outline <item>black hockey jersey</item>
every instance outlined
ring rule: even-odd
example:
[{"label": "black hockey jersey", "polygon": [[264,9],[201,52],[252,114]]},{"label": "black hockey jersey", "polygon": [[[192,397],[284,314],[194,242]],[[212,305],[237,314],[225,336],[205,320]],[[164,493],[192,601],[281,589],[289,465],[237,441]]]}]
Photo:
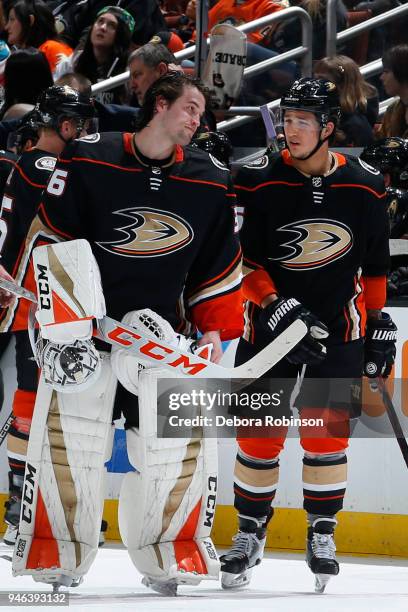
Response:
[{"label": "black hockey jersey", "polygon": [[9,151],[0,150],[0,192],[1,196],[3,195],[8,177],[13,168],[18,157],[19,156]]},{"label": "black hockey jersey", "polygon": [[[289,152],[286,150],[277,155],[265,156],[242,168],[237,177],[235,186],[239,205],[244,207],[244,222],[241,234],[245,271],[253,271],[245,280],[245,293],[264,296],[271,292],[267,279],[272,279],[278,293],[286,297],[295,297],[328,325],[330,332],[329,342],[336,343],[356,339],[364,335],[366,316],[364,301],[364,277],[381,277],[386,274],[389,264],[388,223],[383,178],[378,172],[356,158],[333,153],[333,166],[328,176],[305,176],[293,166]],[[245,336],[249,340],[262,343],[263,332],[257,333],[257,307],[252,304],[247,307],[248,319]]]},{"label": "black hockey jersey", "polygon": [[[1,219],[3,225],[1,252],[1,262],[18,283],[34,288],[34,282],[32,270],[26,265],[18,271],[18,265],[24,248],[25,240],[28,230],[35,216],[43,191],[54,168],[56,161],[56,156],[42,150],[34,148],[20,155],[7,182],[2,202]],[[0,313],[0,331],[17,330],[26,329],[29,304],[26,300],[19,300],[11,308]]]},{"label": "black hockey jersey", "polygon": [[132,134],[106,133],[89,136],[68,146],[59,159],[30,230],[27,243],[32,246],[46,234],[67,240],[81,238],[89,240],[100,270],[108,314],[119,320],[129,311],[149,307],[165,318],[177,329],[182,318],[177,310],[181,295],[185,296],[192,320],[201,331],[221,330],[221,338],[226,339],[242,335],[243,307],[241,288],[241,252],[234,226],[233,208],[235,199],[228,170],[214,158],[197,149],[176,147],[174,157],[165,164],[148,165],[136,155]]}]

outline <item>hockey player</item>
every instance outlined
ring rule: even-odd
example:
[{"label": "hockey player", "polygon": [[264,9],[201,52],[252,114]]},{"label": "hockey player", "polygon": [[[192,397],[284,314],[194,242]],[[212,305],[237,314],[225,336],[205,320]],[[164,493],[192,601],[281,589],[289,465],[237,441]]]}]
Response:
[{"label": "hockey player", "polygon": [[[95,296],[87,289],[85,298],[94,304],[93,316],[101,318],[103,301],[110,316],[132,322],[136,310],[150,307],[178,332],[184,330],[183,304],[187,303],[190,321],[203,333],[199,345],[212,344],[211,361],[218,362],[222,354],[221,341],[242,335],[241,251],[234,229],[233,206],[235,201],[228,169],[209,154],[188,146],[205,109],[205,92],[199,83],[178,72],[158,79],[146,95],[138,130],[133,134],[106,133],[86,137],[68,145],[57,162],[26,240],[27,249],[48,238],[50,242],[85,238],[89,242],[101,274],[104,299],[101,295],[92,258],[87,260],[81,278],[91,272]],[[49,409],[49,419],[67,408],[71,419],[57,419],[67,451],[61,458],[65,465],[54,472],[70,482],[70,496],[60,495],[53,479],[41,479],[39,501],[47,512],[36,515],[36,524],[25,524],[31,535],[19,535],[24,554],[15,558],[17,573],[30,573],[38,580],[71,586],[87,572],[95,555],[103,502],[102,471],[108,455],[114,381],[107,358],[102,359],[103,376],[87,392],[47,395],[36,414]],[[155,447],[152,457],[140,441],[139,416],[136,396],[122,393],[119,406],[125,415],[129,458],[138,470],[129,476],[120,514],[120,528],[132,558],[142,574],[177,583],[180,576],[198,580],[213,571],[207,568],[217,560],[211,541],[196,544],[194,539],[206,517],[204,502],[209,493],[213,504],[216,479],[207,477],[213,454],[204,452],[208,441],[192,441],[187,449],[178,443],[172,450]],[[78,327],[70,322],[40,328],[47,338],[61,343],[61,334],[71,347]],[[53,253],[53,271],[72,296],[71,284],[58,257]],[[16,270],[17,280],[23,279],[28,250]],[[134,393],[137,366],[124,382]],[[31,429],[30,446],[45,432]],[[122,381],[127,371],[127,363],[115,369]],[[146,540],[158,520],[158,532],[154,541]],[[146,419],[153,411],[140,408],[141,420]],[[86,256],[83,248],[67,264]],[[51,430],[47,446],[40,442],[44,453],[52,445]],[[154,483],[154,499],[148,495],[150,483]],[[144,489],[132,492],[135,480]],[[147,544],[135,543],[134,532]],[[170,533],[175,542],[163,540],[163,536]],[[93,359],[96,352],[87,344]],[[167,574],[175,566],[176,575]],[[96,425],[90,418],[97,413]],[[89,455],[91,464],[83,464]],[[89,317],[79,323],[89,324]]]},{"label": "hockey player", "polygon": [[[316,590],[322,592],[329,578],[339,572],[334,539],[337,513],[342,509],[347,479],[348,414],[314,407],[304,393],[307,378],[318,378],[319,406],[324,406],[327,385],[322,379],[368,376],[389,376],[395,357],[396,327],[388,315],[383,312],[389,255],[384,182],[378,171],[358,159],[329,151],[329,142],[340,117],[338,93],[334,84],[326,80],[303,78],[295,82],[281,101],[281,121],[288,146],[282,152],[264,156],[241,170],[236,180],[237,197],[245,212],[241,237],[246,275],[242,284],[247,303],[247,326],[237,351],[237,363],[244,361],[299,316],[309,321],[309,333],[301,343],[269,372],[270,378],[295,379],[305,365],[304,383],[295,404],[303,418],[325,414],[325,426],[328,419],[344,421],[329,435],[324,428],[321,435],[305,427],[300,428],[300,440],[304,451],[303,466],[304,509],[307,513],[307,564],[316,577]],[[221,557],[223,588],[235,588],[248,584],[252,568],[261,562],[268,523],[274,513],[271,507],[278,483],[279,459],[287,431],[281,429],[264,438],[239,437],[234,480],[235,506],[238,512],[239,530],[231,550]]]},{"label": "hockey player", "polygon": [[391,242],[391,269],[387,284],[387,295],[390,297],[407,295],[408,257],[404,250],[399,248],[407,242],[398,242],[402,239],[406,241],[408,234],[408,140],[397,137],[390,137],[378,141],[365,149],[359,157],[379,170],[384,176],[387,194],[387,202],[390,227],[390,238],[398,240],[395,250]]},{"label": "hockey player", "polygon": [[[20,259],[28,229],[35,216],[42,193],[54,168],[57,157],[71,140],[85,134],[87,125],[95,116],[92,99],[68,87],[52,86],[42,93],[35,108],[17,133],[17,144],[27,136],[27,129],[33,133],[40,132],[36,146],[22,153],[8,182],[3,199],[0,222],[2,227],[1,248],[3,266],[21,282],[33,288],[32,271],[24,267],[24,271],[19,273]],[[5,520],[8,526],[4,539],[5,544],[14,545],[19,521],[27,444],[35,399],[38,375],[37,366],[33,358],[27,330],[28,306],[23,301],[0,313],[0,332],[15,331],[16,347],[17,387],[13,402],[13,419],[7,440],[9,466],[10,498],[6,503]]]}]

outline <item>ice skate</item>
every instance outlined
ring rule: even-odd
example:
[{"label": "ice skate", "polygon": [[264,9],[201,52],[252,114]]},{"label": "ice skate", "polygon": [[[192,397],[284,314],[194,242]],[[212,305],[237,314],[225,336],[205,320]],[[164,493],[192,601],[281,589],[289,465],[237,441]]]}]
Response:
[{"label": "ice skate", "polygon": [[339,573],[339,565],[335,557],[336,548],[333,535],[337,522],[335,518],[323,517],[315,520],[308,529],[307,550],[306,562],[315,576],[315,591],[319,593],[323,593],[327,584],[331,577]]},{"label": "ice skate", "polygon": [[236,589],[249,585],[252,573],[252,568],[261,562],[266,541],[266,529],[265,518],[259,519],[252,517],[242,515],[238,515],[239,519],[239,531],[233,538],[234,544],[230,551],[220,557],[221,567],[221,584],[224,589]]}]

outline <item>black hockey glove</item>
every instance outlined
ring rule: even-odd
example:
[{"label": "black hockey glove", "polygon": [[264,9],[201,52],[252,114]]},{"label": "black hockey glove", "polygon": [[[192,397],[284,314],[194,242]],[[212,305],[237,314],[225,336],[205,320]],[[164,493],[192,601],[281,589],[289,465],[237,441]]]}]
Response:
[{"label": "black hockey glove", "polygon": [[364,351],[364,375],[370,378],[375,378],[380,376],[384,378],[388,377],[390,373],[396,357],[396,350],[397,328],[388,314],[382,313],[382,319],[369,319],[367,324]]},{"label": "black hockey glove", "polygon": [[319,340],[327,338],[328,334],[328,328],[294,298],[287,298],[280,297],[262,310],[260,314],[260,322],[269,333],[273,339],[280,335],[293,321],[300,319],[308,326],[308,332],[300,342],[286,355],[286,359],[293,364],[316,364],[326,358],[326,347]]}]

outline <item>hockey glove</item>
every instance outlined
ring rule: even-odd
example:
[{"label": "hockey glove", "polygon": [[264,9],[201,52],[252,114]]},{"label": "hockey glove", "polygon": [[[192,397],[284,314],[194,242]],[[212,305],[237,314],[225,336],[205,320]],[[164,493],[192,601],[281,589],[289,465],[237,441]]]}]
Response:
[{"label": "hockey glove", "polygon": [[286,359],[293,364],[313,364],[318,363],[326,358],[326,347],[318,341],[328,337],[328,328],[294,298],[287,298],[280,297],[262,310],[260,316],[260,322],[269,333],[273,339],[280,335],[293,321],[300,319],[308,326],[308,332],[295,348],[286,355]]},{"label": "hockey glove", "polygon": [[396,357],[396,351],[397,327],[387,313],[382,313],[382,319],[369,319],[367,324],[364,351],[364,374],[369,378],[375,378],[379,376],[385,378],[389,376]]}]

